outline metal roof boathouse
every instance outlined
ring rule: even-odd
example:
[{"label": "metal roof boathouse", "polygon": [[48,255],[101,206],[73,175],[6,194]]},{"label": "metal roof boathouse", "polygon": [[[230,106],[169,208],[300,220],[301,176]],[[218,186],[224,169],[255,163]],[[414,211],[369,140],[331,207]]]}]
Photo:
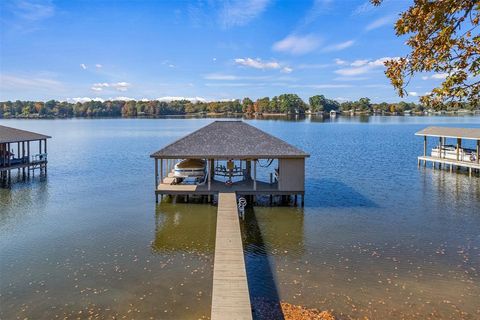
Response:
[{"label": "metal roof boathouse", "polygon": [[0,125],[0,183],[10,185],[11,181],[11,172],[17,170],[19,178],[25,179],[30,176],[30,172],[34,173],[35,169],[39,169],[41,174],[47,172],[47,139],[51,138],[50,136]]},{"label": "metal roof boathouse", "polygon": [[[466,168],[471,176],[473,172],[480,172],[480,129],[472,128],[437,127],[428,127],[414,134],[424,138],[423,156],[418,156],[418,166],[422,163],[425,167],[427,162],[431,162],[434,169],[438,165],[439,169],[448,167],[451,173],[456,168]],[[427,148],[428,144],[427,137],[434,137],[438,138],[438,144],[432,148],[429,156]],[[473,148],[468,148],[461,145],[463,140],[475,141]],[[448,139],[454,139],[454,144],[447,144]]]},{"label": "metal roof boathouse", "polygon": [[[240,195],[252,196],[261,195],[276,196],[301,195],[303,204],[305,172],[305,158],[310,156],[303,151],[273,136],[242,121],[216,121],[168,145],[150,156],[155,159],[155,181],[157,200],[159,195],[214,195],[220,192],[235,192]],[[188,171],[189,160],[191,169],[198,169],[197,179],[191,180],[188,173],[182,172],[182,167]]]}]

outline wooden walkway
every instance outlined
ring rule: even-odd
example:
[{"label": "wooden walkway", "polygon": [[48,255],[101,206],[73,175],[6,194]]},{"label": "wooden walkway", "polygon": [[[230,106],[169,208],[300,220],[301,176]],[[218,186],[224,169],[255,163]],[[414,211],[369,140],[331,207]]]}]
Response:
[{"label": "wooden walkway", "polygon": [[436,157],[426,156],[419,156],[418,159],[418,165],[420,166],[422,160],[423,162],[425,167],[427,162],[431,162],[434,164],[436,163],[441,164],[448,165],[450,166],[450,170],[452,173],[453,169],[453,166],[462,167],[467,168],[471,177],[472,173],[472,170],[480,170],[480,164],[475,162],[460,161],[456,160],[449,159]]},{"label": "wooden walkway", "polygon": [[211,316],[211,320],[222,320],[226,319],[235,320],[252,320],[252,315],[247,280],[240,227],[237,208],[236,195],[233,191],[228,193],[219,193],[218,198],[218,205],[215,250],[212,299]]}]

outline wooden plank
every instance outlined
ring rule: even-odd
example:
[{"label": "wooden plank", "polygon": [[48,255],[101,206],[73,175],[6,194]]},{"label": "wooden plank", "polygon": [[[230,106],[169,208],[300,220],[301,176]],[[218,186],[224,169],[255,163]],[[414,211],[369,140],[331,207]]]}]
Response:
[{"label": "wooden plank", "polygon": [[442,158],[426,156],[421,156],[417,159],[424,161],[428,161],[438,163],[446,164],[476,169],[480,169],[480,165],[474,162],[469,162],[457,160]]},{"label": "wooden plank", "polygon": [[218,202],[214,266],[211,319],[214,320],[221,320],[225,319],[238,320],[251,320],[252,316],[245,265],[244,258],[242,241],[235,193],[231,192],[229,193],[219,193]]}]

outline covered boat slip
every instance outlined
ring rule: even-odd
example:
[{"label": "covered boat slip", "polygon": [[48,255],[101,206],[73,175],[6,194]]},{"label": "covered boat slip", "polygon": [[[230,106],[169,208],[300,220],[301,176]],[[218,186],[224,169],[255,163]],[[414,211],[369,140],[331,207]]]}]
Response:
[{"label": "covered boat slip", "polygon": [[[165,194],[170,195],[212,195],[222,192],[235,192],[242,195],[301,195],[303,204],[305,172],[305,159],[309,155],[293,146],[242,121],[216,121],[176,141],[151,155],[155,160],[155,192],[157,196]],[[195,177],[194,182],[187,179],[178,179],[179,166],[190,161],[186,159],[205,161],[205,172],[203,177]]]},{"label": "covered boat slip", "polygon": [[[433,169],[437,164],[439,168],[448,166],[451,172],[456,168],[466,168],[471,176],[473,172],[480,172],[480,129],[472,128],[433,127],[428,127],[414,134],[424,138],[423,156],[418,156],[418,165],[420,166],[422,162],[425,167],[427,162],[432,162]],[[438,144],[430,150],[430,154],[428,154],[428,137],[433,137],[438,138]],[[461,145],[463,140],[468,140],[470,145],[469,149]],[[454,144],[448,144],[448,139],[453,140]]]},{"label": "covered boat slip", "polygon": [[0,179],[5,182],[10,182],[11,176],[11,171],[17,169],[19,174],[24,179],[30,176],[30,172],[38,169],[42,172],[46,172],[47,166],[47,139],[51,138],[50,136],[0,125]]}]

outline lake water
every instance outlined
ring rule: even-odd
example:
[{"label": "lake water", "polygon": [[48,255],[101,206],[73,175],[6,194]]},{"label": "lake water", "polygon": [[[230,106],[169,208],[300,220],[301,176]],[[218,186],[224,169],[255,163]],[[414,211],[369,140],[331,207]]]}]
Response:
[{"label": "lake water", "polygon": [[[253,301],[278,299],[311,308],[332,310],[341,319],[480,319],[480,178],[417,166],[416,157],[423,152],[423,140],[413,134],[428,125],[448,125],[480,128],[480,117],[389,117],[341,118],[331,121],[252,120],[247,122],[311,153],[306,165],[306,208],[257,206],[248,211],[242,227],[249,285]],[[150,319],[190,319],[209,318],[210,310],[216,216],[216,207],[207,204],[155,203],[153,163],[148,155],[166,144],[212,121],[208,119],[118,119],[76,120],[0,120],[0,124],[38,132],[50,135],[48,177],[13,184],[12,189],[0,189],[0,319],[103,318]]]}]

